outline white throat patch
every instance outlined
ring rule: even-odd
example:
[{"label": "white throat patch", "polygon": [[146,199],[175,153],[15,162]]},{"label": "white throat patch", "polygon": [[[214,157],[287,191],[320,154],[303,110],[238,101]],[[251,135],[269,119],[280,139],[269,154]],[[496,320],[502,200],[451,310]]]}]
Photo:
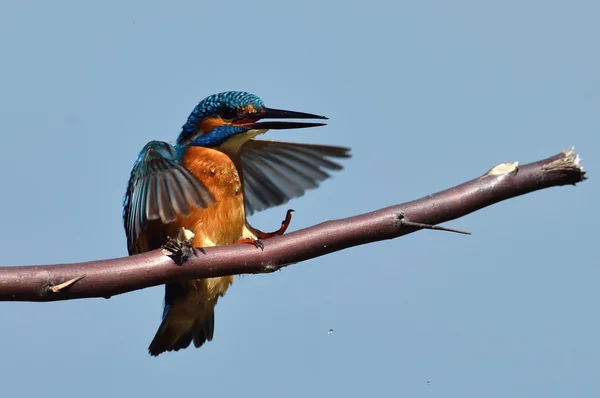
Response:
[{"label": "white throat patch", "polygon": [[253,129],[243,133],[235,136],[229,139],[219,147],[228,152],[232,152],[236,153],[240,151],[241,147],[248,141],[254,138],[259,135],[266,133],[269,130],[265,129]]}]

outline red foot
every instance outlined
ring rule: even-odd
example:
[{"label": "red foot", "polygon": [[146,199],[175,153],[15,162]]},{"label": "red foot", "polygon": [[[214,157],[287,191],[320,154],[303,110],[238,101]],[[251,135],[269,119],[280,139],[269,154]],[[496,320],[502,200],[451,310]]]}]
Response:
[{"label": "red foot", "polygon": [[292,209],[287,210],[287,211],[285,219],[282,221],[281,226],[277,231],[271,232],[267,232],[257,231],[257,237],[260,239],[267,239],[276,236],[283,235],[289,226],[292,217],[291,213],[295,211]]},{"label": "red foot", "polygon": [[293,209],[289,209],[286,214],[285,218],[282,222],[281,227],[277,231],[271,232],[264,232],[256,230],[255,232],[258,239],[248,238],[243,238],[233,243],[235,244],[253,244],[257,248],[264,250],[264,245],[261,239],[267,239],[276,236],[283,235],[287,229],[291,221],[291,213],[295,211]]},{"label": "red foot", "polygon": [[261,248],[259,249],[264,250],[264,245],[260,239],[255,239],[257,240],[250,238],[243,238],[233,243],[236,244],[252,244],[257,248]]}]

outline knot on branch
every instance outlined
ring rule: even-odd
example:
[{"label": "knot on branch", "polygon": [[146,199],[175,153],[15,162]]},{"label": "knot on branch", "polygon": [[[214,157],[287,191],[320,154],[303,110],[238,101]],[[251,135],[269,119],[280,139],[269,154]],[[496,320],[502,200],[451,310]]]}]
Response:
[{"label": "knot on branch", "polygon": [[401,227],[402,226],[420,229],[438,230],[443,231],[469,235],[472,233],[461,230],[434,225],[416,222],[411,221],[407,220],[404,214],[401,212],[396,216],[400,222]]},{"label": "knot on branch", "polygon": [[518,166],[518,162],[512,162],[514,163],[506,162],[508,163],[503,163],[496,166],[489,170],[486,174],[486,175],[493,176],[497,176],[511,174],[516,174],[519,170]]},{"label": "knot on branch", "polygon": [[42,289],[40,293],[43,298],[51,294],[57,294],[66,291],[76,283],[84,278],[85,274],[78,277],[71,279],[59,284],[55,284],[50,281],[43,285]]}]

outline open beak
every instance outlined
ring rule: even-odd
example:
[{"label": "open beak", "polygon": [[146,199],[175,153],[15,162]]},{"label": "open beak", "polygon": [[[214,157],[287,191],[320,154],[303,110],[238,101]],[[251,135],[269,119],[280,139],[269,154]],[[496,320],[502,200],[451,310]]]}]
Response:
[{"label": "open beak", "polygon": [[255,116],[254,120],[250,119],[245,120],[240,124],[253,129],[291,129],[313,127],[322,126],[326,123],[302,122],[272,121],[258,121],[262,119],[329,119],[326,117],[307,113],[283,110],[269,108],[265,108],[263,112]]}]

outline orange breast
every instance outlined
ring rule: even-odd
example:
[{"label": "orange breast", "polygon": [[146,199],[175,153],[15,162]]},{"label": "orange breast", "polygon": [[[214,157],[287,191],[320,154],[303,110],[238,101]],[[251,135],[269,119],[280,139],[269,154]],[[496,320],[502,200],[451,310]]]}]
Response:
[{"label": "orange breast", "polygon": [[[240,175],[232,159],[223,152],[209,148],[197,147],[190,147],[185,152],[182,161],[183,166],[205,185],[215,197],[215,203],[204,209],[196,209],[191,215],[172,224],[174,228],[172,234],[182,227],[193,231],[195,235],[192,242],[194,247],[205,247],[231,244],[241,239],[243,234],[245,223],[245,218],[243,192]],[[186,322],[195,322],[199,319],[210,316],[219,297],[224,295],[228,288],[233,282],[233,276],[191,280],[181,284],[186,292],[185,297],[174,303],[171,308],[174,317]]]},{"label": "orange breast", "polygon": [[183,166],[188,170],[206,186],[215,197],[216,202],[205,209],[197,209],[187,218],[180,220],[178,227],[182,227],[192,230],[195,234],[193,242],[194,246],[206,246],[230,244],[242,238],[245,220],[242,183],[240,175],[232,159],[222,151],[201,147],[190,147],[185,152],[182,161]]}]

